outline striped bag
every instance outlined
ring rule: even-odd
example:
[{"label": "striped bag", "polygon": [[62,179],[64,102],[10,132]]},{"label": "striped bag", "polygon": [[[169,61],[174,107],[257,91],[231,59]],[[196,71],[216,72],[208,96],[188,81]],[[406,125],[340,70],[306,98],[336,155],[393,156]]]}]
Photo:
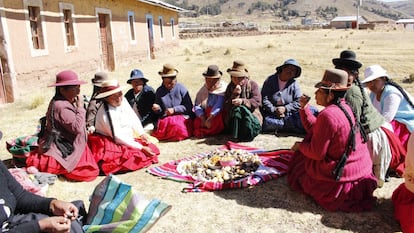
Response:
[{"label": "striped bag", "polygon": [[86,233],[99,232],[128,233],[145,232],[151,228],[161,216],[162,216],[172,207],[156,199],[147,200],[136,192],[130,185],[123,182],[113,175],[109,175],[97,185],[92,195],[87,219],[86,223],[83,227]]}]

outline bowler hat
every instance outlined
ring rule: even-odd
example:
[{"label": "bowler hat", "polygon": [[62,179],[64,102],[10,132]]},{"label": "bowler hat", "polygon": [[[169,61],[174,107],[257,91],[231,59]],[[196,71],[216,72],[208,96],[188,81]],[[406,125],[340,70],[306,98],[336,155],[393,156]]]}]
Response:
[{"label": "bowler hat", "polygon": [[288,66],[289,65],[296,67],[297,71],[295,76],[292,78],[296,78],[300,76],[301,74],[301,67],[300,67],[298,62],[294,59],[289,59],[287,60],[281,65],[276,68],[277,72],[280,73],[284,67]]},{"label": "bowler hat", "polygon": [[231,76],[236,77],[249,77],[248,71],[246,67],[245,66],[244,62],[243,62],[239,60],[235,60],[232,67],[227,69],[227,71]]},{"label": "bowler hat", "polygon": [[385,69],[384,69],[379,65],[371,65],[365,69],[364,73],[365,79],[360,83],[366,83],[374,80],[381,77],[387,77],[385,78],[389,79],[389,77]]},{"label": "bowler hat", "polygon": [[170,77],[174,77],[178,74],[178,70],[171,64],[164,64],[162,70],[158,72],[159,76],[160,74],[162,78]]},{"label": "bowler hat", "polygon": [[94,78],[90,81],[92,81],[93,85],[100,87],[101,87],[102,82],[107,80],[109,79],[107,74],[104,72],[97,72],[96,74],[95,72]]},{"label": "bowler hat", "polygon": [[362,65],[362,63],[361,63],[356,60],[356,53],[350,50],[345,50],[340,53],[340,58],[336,58],[332,59],[332,61],[335,66],[335,68],[345,68],[351,70],[358,70]]},{"label": "bowler hat", "polygon": [[217,65],[211,65],[209,66],[208,66],[207,70],[202,74],[204,77],[213,78],[220,78],[222,75],[222,71],[220,71]]},{"label": "bowler hat", "polygon": [[74,71],[70,70],[65,70],[56,74],[56,82],[52,84],[48,85],[48,87],[67,86],[77,85],[86,84],[87,82],[80,80],[79,80],[78,76]]},{"label": "bowler hat", "polygon": [[130,78],[127,81],[128,85],[129,84],[133,81],[131,80],[141,79],[145,82],[144,83],[148,82],[148,79],[144,77],[144,75],[142,71],[138,69],[133,69],[130,74]]},{"label": "bowler hat", "polygon": [[112,80],[108,80],[103,82],[99,94],[94,98],[99,99],[101,99],[111,95],[119,92],[125,89],[127,87],[125,86],[120,86],[118,81],[113,79]]},{"label": "bowler hat", "polygon": [[315,88],[319,88],[328,89],[335,91],[341,91],[346,90],[350,88],[350,85],[348,85],[348,74],[346,71],[338,69],[326,69],[323,76],[322,81],[321,81],[316,84],[315,83]]}]

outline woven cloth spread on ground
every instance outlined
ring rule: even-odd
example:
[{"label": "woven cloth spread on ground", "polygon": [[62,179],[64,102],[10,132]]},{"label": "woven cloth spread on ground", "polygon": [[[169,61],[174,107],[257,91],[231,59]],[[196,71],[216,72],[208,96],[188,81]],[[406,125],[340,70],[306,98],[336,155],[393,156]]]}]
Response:
[{"label": "woven cloth spread on ground", "polygon": [[148,231],[156,222],[161,217],[171,208],[171,206],[157,199],[148,199],[142,196],[130,185],[123,182],[114,175],[109,175],[96,186],[92,195],[86,223],[83,227],[86,233],[98,232],[103,233],[122,233],[126,232],[135,233]]},{"label": "woven cloth spread on ground", "polygon": [[283,149],[271,151],[267,151],[262,149],[245,146],[234,142],[228,142],[223,146],[219,148],[224,149],[242,149],[258,155],[264,166],[260,166],[253,174],[236,181],[221,183],[223,182],[214,182],[210,181],[204,182],[198,181],[189,176],[181,175],[176,169],[178,164],[182,161],[188,161],[206,156],[209,152],[198,154],[174,161],[168,162],[159,166],[153,167],[147,170],[148,173],[163,178],[176,181],[189,183],[189,186],[183,189],[183,192],[198,192],[213,191],[227,189],[243,188],[260,184],[272,179],[275,179],[286,174],[288,168],[288,164],[293,156],[293,152],[287,149]]}]

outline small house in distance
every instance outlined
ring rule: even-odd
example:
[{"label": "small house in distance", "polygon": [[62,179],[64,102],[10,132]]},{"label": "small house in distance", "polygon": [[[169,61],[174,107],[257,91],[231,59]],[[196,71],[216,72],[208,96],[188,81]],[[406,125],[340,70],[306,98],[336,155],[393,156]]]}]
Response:
[{"label": "small house in distance", "polygon": [[[332,28],[341,29],[353,29],[357,28],[357,16],[338,16],[331,20],[330,25]],[[359,16],[358,19],[359,24],[365,24],[368,22],[366,18],[362,16]]]},{"label": "small house in distance", "polygon": [[135,63],[141,59],[154,59],[158,50],[178,45],[178,15],[183,9],[158,0],[35,0],[0,0],[0,100],[0,104],[14,102],[18,88],[30,88],[30,86],[22,84],[37,82],[41,80],[51,81],[55,74],[64,69],[72,69],[79,73],[98,71],[114,71],[119,67]]},{"label": "small house in distance", "polygon": [[404,25],[404,27],[405,29],[414,30],[414,19],[400,19],[396,21],[396,24],[400,24]]}]

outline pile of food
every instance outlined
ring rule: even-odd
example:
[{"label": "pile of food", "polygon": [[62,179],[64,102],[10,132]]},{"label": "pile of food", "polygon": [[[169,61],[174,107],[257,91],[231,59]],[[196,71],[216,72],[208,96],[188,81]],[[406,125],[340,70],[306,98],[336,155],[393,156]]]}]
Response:
[{"label": "pile of food", "polygon": [[231,150],[216,150],[209,153],[207,155],[197,159],[180,162],[177,166],[177,171],[182,175],[188,175],[193,177],[193,179],[200,181],[228,182],[245,177],[255,172],[262,163],[257,154],[254,154],[244,150],[237,149]]}]

